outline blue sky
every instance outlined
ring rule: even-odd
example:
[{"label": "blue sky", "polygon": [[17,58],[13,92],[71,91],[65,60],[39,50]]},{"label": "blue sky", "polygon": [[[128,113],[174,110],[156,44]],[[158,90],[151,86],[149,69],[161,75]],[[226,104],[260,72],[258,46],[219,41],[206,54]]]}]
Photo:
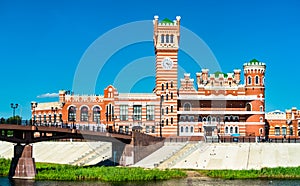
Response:
[{"label": "blue sky", "polygon": [[[267,111],[278,109],[284,110],[293,106],[300,108],[298,95],[299,89],[298,76],[300,65],[299,45],[300,41],[300,1],[295,0],[275,1],[245,0],[175,1],[99,1],[68,0],[56,1],[30,1],[0,0],[0,56],[1,66],[0,117],[9,117],[13,114],[9,103],[17,103],[21,105],[15,112],[27,120],[30,116],[30,101],[42,102],[52,100],[57,100],[57,98],[38,98],[38,96],[48,93],[56,93],[61,89],[72,89],[74,74],[83,55],[91,44],[98,38],[112,29],[121,25],[135,21],[152,20],[154,15],[159,15],[160,19],[167,18],[174,20],[176,15],[181,15],[181,25],[187,28],[199,36],[209,47],[218,61],[223,72],[230,72],[235,68],[242,68],[243,63],[254,58],[267,63],[266,86],[266,107]],[[154,55],[152,42],[136,43],[116,52],[104,66],[98,78],[95,93],[102,94],[103,88],[112,83],[119,70],[135,59]],[[150,92],[154,85],[154,78],[148,77],[139,82],[133,87],[133,91]],[[192,59],[180,51],[179,64],[185,65],[194,78],[196,72],[202,69],[189,68]]]}]

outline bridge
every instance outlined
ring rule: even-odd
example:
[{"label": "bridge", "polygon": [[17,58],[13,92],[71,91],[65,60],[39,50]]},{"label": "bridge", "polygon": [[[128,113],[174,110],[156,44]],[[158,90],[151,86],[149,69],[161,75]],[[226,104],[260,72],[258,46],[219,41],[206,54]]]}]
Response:
[{"label": "bridge", "polygon": [[25,126],[9,124],[0,124],[0,140],[15,143],[14,150],[14,156],[11,163],[9,174],[9,178],[33,179],[36,174],[35,161],[32,155],[32,143],[63,139],[77,139],[98,141],[111,142],[112,144],[112,158],[109,160],[115,164],[124,166],[133,164],[137,162],[161,147],[164,139],[144,134],[137,131],[134,131],[128,134],[118,133],[100,132],[87,130],[79,130],[71,128],[65,128],[50,126]]}]

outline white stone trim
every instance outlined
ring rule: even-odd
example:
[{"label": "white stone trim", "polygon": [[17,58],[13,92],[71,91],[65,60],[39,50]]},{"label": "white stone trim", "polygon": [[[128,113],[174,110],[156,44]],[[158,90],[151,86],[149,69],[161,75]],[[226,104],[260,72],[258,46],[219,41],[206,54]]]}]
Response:
[{"label": "white stone trim", "polygon": [[[218,95],[220,96],[214,95],[205,96],[203,95],[179,95],[178,98],[178,100],[261,100],[261,98],[258,98],[257,95],[242,96],[242,95],[237,96],[229,95],[223,96],[225,95]],[[264,99],[263,97],[262,99]]]},{"label": "white stone trim", "polygon": [[210,115],[208,114],[224,115],[230,114],[235,115],[233,114],[244,115],[242,114],[249,115],[261,114],[264,115],[265,113],[266,112],[252,111],[211,111],[213,110],[207,111],[196,111],[190,110],[192,111],[177,111],[177,114],[186,114],[184,115],[193,114],[205,114],[206,116],[206,114]]}]

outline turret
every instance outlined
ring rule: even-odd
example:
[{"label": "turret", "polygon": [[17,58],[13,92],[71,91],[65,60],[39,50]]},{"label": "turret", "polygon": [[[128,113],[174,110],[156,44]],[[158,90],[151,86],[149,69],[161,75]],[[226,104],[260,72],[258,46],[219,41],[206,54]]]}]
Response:
[{"label": "turret", "polygon": [[244,71],[245,89],[246,95],[256,95],[259,97],[264,98],[265,86],[264,82],[265,80],[265,71],[266,67],[265,63],[259,61],[255,59],[251,60],[251,61],[244,64]]}]

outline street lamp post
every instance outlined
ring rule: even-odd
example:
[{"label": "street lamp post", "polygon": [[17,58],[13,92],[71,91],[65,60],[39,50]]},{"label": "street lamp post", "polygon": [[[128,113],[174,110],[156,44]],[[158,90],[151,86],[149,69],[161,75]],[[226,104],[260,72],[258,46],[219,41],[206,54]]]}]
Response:
[{"label": "street lamp post", "polygon": [[31,106],[34,112],[34,118],[33,125],[37,124],[36,123],[36,108],[38,104],[37,102],[31,102]]},{"label": "street lamp post", "polygon": [[[15,120],[15,109],[18,108],[18,104],[11,103],[11,107],[13,110],[13,120]],[[18,125],[18,121],[17,119],[17,123]]]}]

